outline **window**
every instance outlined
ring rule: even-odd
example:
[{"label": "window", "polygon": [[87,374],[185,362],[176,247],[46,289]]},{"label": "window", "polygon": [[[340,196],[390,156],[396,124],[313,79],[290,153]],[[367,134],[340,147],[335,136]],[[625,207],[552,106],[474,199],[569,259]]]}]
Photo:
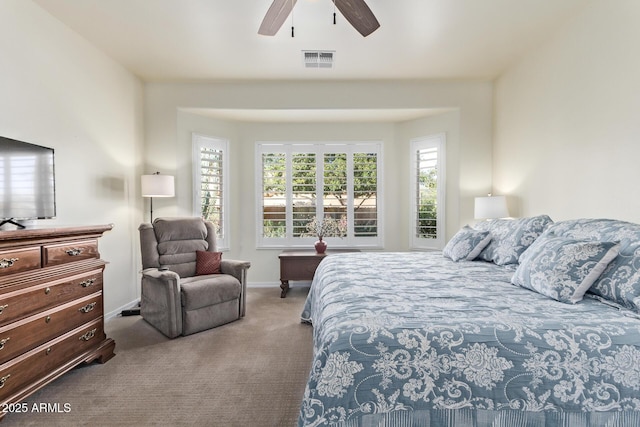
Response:
[{"label": "window", "polygon": [[445,134],[410,140],[411,154],[411,188],[410,192],[412,204],[411,209],[411,247],[417,249],[440,249],[444,248],[445,188]]},{"label": "window", "polygon": [[219,250],[229,249],[228,194],[228,141],[201,135],[193,134],[192,138],[193,144],[193,160],[194,168],[193,185],[194,193],[193,197],[194,203],[193,211],[195,216],[200,216],[214,224],[217,230],[217,245]]},{"label": "window", "polygon": [[257,239],[259,247],[309,247],[318,238],[308,234],[306,226],[314,218],[332,218],[344,225],[346,231],[344,236],[324,236],[331,247],[381,247],[383,243],[380,199],[382,201],[381,176],[382,146],[380,142],[365,142],[361,143],[258,143],[256,151],[257,181]]}]

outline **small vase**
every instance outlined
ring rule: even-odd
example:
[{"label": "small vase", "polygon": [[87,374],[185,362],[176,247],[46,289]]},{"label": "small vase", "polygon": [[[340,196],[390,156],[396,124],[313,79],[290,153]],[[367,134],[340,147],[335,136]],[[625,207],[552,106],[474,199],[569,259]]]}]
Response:
[{"label": "small vase", "polygon": [[322,237],[319,237],[319,239],[316,243],[315,241],[315,249],[318,254],[324,254],[327,248],[327,244],[322,239]]}]

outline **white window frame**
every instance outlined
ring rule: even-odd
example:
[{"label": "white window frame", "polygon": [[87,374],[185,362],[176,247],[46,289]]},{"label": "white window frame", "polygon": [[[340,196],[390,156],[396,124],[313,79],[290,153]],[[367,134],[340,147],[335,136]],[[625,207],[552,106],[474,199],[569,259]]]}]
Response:
[{"label": "white window frame", "polygon": [[[285,153],[287,157],[287,198],[291,201],[291,183],[290,179],[291,167],[290,159],[293,153],[315,153],[320,159],[327,153],[346,153],[349,157],[356,153],[377,153],[376,198],[376,211],[377,237],[354,237],[353,232],[354,217],[353,190],[353,172],[352,163],[348,163],[347,174],[348,201],[347,206],[347,222],[349,229],[348,235],[344,237],[328,237],[324,238],[330,248],[350,248],[379,249],[383,248],[384,213],[383,169],[383,145],[381,141],[337,142],[256,142],[255,156],[256,222],[256,247],[260,249],[281,248],[313,248],[313,243],[318,239],[311,237],[293,237],[292,233],[293,225],[292,214],[288,207],[292,204],[287,201],[287,236],[283,238],[263,237],[263,180],[262,157],[263,153]],[[316,176],[322,189],[323,171],[323,162],[317,165]],[[319,216],[322,212],[323,206],[319,203],[316,208]]]},{"label": "white window frame", "polygon": [[200,195],[201,181],[200,155],[202,148],[217,150],[222,152],[223,161],[222,178],[222,226],[217,231],[216,242],[218,251],[226,251],[230,249],[230,233],[229,210],[230,206],[229,199],[229,167],[230,163],[229,156],[229,141],[225,139],[194,133],[192,134],[193,172],[193,205],[192,209],[195,217],[202,217],[202,207]]},{"label": "white window frame", "polygon": [[[445,244],[445,228],[446,211],[445,207],[446,195],[446,137],[444,133],[432,135],[413,139],[410,140],[410,192],[409,190],[411,204],[410,215],[410,249],[432,249],[441,250]],[[417,154],[418,150],[427,149],[431,149],[436,148],[438,153],[437,162],[437,209],[436,238],[417,237],[418,209],[418,164]]]}]

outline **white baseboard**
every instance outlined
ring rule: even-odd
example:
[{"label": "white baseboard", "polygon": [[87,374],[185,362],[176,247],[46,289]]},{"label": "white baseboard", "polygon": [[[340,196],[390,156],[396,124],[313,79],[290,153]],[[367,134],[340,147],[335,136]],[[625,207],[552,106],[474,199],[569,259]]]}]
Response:
[{"label": "white baseboard", "polygon": [[[247,285],[248,288],[257,288],[276,287],[280,287],[280,282],[248,282]],[[303,286],[309,287],[311,283],[310,281],[290,281],[289,284],[290,287]]]},{"label": "white baseboard", "polygon": [[277,287],[281,286],[279,282],[248,282],[247,285],[248,288],[260,288],[273,287]]},{"label": "white baseboard", "polygon": [[136,307],[140,301],[141,300],[137,299],[135,300],[122,306],[115,310],[105,314],[105,320],[108,320],[115,317],[119,316],[124,309],[129,309],[133,307]]}]

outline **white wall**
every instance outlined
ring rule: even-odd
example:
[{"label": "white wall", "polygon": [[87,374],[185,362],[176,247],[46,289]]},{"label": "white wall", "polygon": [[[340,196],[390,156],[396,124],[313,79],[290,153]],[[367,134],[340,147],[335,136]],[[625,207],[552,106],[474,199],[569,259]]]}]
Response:
[{"label": "white wall", "polygon": [[[176,175],[176,198],[154,200],[154,216],[191,215],[191,132],[229,139],[232,165],[231,190],[231,250],[225,257],[252,261],[249,281],[255,283],[278,282],[278,250],[256,250],[255,234],[254,148],[257,140],[302,140],[311,141],[334,140],[382,140],[384,153],[385,223],[385,250],[409,250],[409,172],[409,139],[441,132],[447,133],[448,147],[447,168],[451,177],[448,183],[447,216],[447,233],[449,237],[463,224],[472,220],[473,197],[491,190],[491,173],[492,83],[430,82],[382,82],[378,83],[344,82],[262,82],[256,83],[175,84],[147,83],[145,88],[146,170]],[[185,112],[183,108],[292,109],[369,108],[450,108],[452,112],[401,123],[270,123],[236,122],[199,116]]]},{"label": "white wall", "polygon": [[546,213],[556,220],[584,217],[605,217],[640,222],[640,166],[640,41],[640,2],[636,0],[596,0],[565,26],[559,34],[518,63],[496,81],[495,96],[494,186],[496,191],[509,195],[513,214],[522,216]]},{"label": "white wall", "polygon": [[137,275],[139,260],[137,244],[137,226],[141,219],[141,201],[137,182],[140,168],[143,139],[143,87],[138,79],[30,1],[22,0],[1,0],[0,5],[0,135],[55,148],[57,216],[55,220],[37,221],[37,226],[87,225],[113,223],[115,227],[100,240],[100,251],[103,258],[110,262],[105,271],[105,312],[114,312],[139,297],[139,287]]}]

